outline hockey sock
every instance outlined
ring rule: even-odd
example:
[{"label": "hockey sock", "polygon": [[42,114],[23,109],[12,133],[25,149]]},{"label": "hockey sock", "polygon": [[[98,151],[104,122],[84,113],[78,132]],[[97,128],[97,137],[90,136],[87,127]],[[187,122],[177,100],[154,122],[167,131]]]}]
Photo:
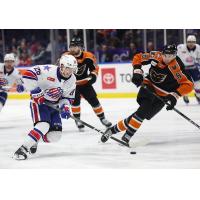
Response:
[{"label": "hockey sock", "polygon": [[118,132],[122,132],[123,131],[128,130],[134,134],[141,125],[143,120],[140,118],[134,113],[134,114],[127,118],[118,122],[117,124],[112,127],[111,128],[112,133],[114,134]]},{"label": "hockey sock", "polygon": [[129,116],[129,120],[124,122],[127,124],[125,125],[129,128],[127,128],[129,132],[134,134],[139,128],[141,125],[143,121],[142,119],[138,117],[136,113],[134,114],[130,117]]},{"label": "hockey sock", "polygon": [[111,128],[112,133],[114,134],[119,132],[124,131],[128,128],[127,127],[125,124],[125,120],[127,119],[123,120],[122,120],[117,123],[117,124],[112,127]]},{"label": "hockey sock", "polygon": [[78,106],[72,106],[71,109],[72,107],[72,112],[74,116],[75,117],[80,119],[80,112],[81,110],[80,105]]},{"label": "hockey sock", "polygon": [[133,131],[126,130],[125,134],[123,135],[122,140],[126,141],[128,144],[129,141],[136,131],[133,132]]},{"label": "hockey sock", "polygon": [[27,138],[25,139],[24,146],[28,148],[28,149],[38,142],[42,136],[42,139],[47,132],[48,132],[49,128],[49,124],[46,122],[40,122],[36,124],[33,130],[30,131]]},{"label": "hockey sock", "polygon": [[93,108],[94,111],[98,118],[99,116],[100,120],[105,118],[104,112],[102,106],[99,104],[98,106],[94,107]]}]

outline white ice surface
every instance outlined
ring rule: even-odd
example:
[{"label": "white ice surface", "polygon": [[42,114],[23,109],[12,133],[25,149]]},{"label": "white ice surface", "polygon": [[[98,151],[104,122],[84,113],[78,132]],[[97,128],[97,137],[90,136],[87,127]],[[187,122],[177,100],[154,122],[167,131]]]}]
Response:
[{"label": "white ice surface", "polygon": [[[30,168],[34,169],[39,168],[77,168],[81,169],[86,168],[126,168],[130,169],[135,168],[200,168],[200,130],[173,111],[167,111],[164,109],[155,117],[150,121],[145,121],[135,136],[133,137],[132,142],[148,141],[147,145],[138,147],[132,150],[138,152],[134,156],[129,153],[131,150],[125,147],[120,146],[114,141],[110,140],[105,145],[99,142],[101,134],[85,127],[85,132],[79,133],[73,120],[63,120],[63,135],[61,139],[58,143],[47,144],[42,142],[39,143],[37,154],[24,161],[17,161],[12,159],[13,154],[22,144],[32,126],[28,100],[9,100],[0,114],[0,168]],[[114,123],[128,116],[135,111],[138,106],[135,99],[99,99],[105,111],[106,117]],[[197,123],[200,124],[200,107],[194,98],[190,98],[191,102],[189,106],[185,105],[181,98],[178,103],[177,108]],[[100,129],[105,130],[87,102],[82,100],[82,120]],[[117,137],[123,136],[118,134]]]}]

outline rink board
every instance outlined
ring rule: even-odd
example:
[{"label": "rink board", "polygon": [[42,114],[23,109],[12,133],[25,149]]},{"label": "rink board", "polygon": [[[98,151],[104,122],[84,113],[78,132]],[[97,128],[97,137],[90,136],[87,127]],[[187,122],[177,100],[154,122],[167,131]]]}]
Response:
[{"label": "rink board", "polygon": [[[99,98],[134,98],[136,97],[138,92],[138,88],[133,84],[131,83],[132,71],[132,67],[131,63],[118,63],[116,64],[100,64],[99,67],[100,68],[98,78],[95,84],[93,84],[94,87],[97,93]],[[14,89],[13,87],[9,93],[9,99],[27,99],[31,96],[27,93],[24,93],[20,94],[16,93],[15,87]],[[22,74],[24,70],[29,68],[21,66],[23,67],[18,67]],[[148,73],[148,66],[144,66],[143,69],[145,73]],[[192,93],[188,96],[194,96],[194,93]]]}]

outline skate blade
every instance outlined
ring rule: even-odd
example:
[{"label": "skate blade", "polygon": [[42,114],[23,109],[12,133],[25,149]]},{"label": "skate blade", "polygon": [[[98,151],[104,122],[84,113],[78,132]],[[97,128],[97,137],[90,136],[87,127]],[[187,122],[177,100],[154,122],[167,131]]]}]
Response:
[{"label": "skate blade", "polygon": [[102,124],[107,128],[108,128],[112,126],[112,124],[108,125]]},{"label": "skate blade", "polygon": [[15,160],[25,160],[28,159],[23,156],[20,156],[14,155],[11,157]]}]

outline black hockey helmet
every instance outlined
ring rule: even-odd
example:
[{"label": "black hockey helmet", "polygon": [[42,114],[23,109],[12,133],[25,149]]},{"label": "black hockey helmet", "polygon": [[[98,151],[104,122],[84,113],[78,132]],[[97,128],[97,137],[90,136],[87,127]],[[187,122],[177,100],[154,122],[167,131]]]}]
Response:
[{"label": "black hockey helmet", "polygon": [[169,45],[165,45],[162,51],[163,54],[176,54],[177,52],[177,48],[175,44],[171,44]]},{"label": "black hockey helmet", "polygon": [[83,41],[80,37],[76,36],[73,36],[70,42],[70,43],[69,47],[74,46],[78,46],[83,48],[84,46]]}]

